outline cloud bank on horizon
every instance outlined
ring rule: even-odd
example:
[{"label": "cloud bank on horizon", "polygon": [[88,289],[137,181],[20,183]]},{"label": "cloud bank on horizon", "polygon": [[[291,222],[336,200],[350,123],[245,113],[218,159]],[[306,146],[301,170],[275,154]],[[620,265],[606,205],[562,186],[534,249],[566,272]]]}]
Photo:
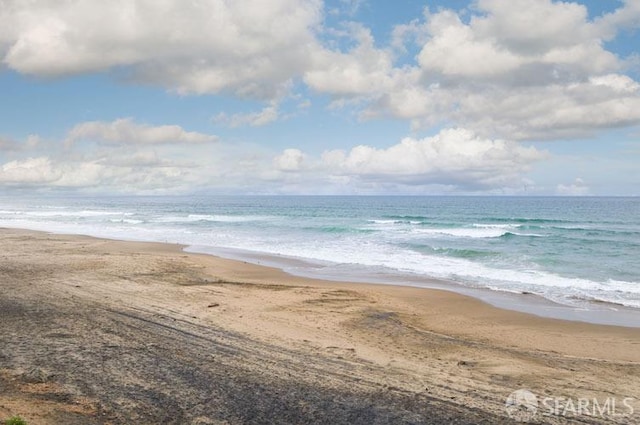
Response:
[{"label": "cloud bank on horizon", "polygon": [[[41,90],[92,76],[106,76],[109,85],[165,93],[173,107],[170,123],[165,115],[111,105],[104,117],[86,120],[84,112],[65,105],[64,92],[55,108],[67,109],[64,134],[33,133],[26,125],[0,125],[0,187],[9,190],[77,190],[102,193],[187,193],[193,191],[220,193],[438,193],[637,194],[640,111],[639,55],[629,45],[639,45],[640,1],[611,2],[608,9],[595,11],[597,3],[542,0],[476,0],[459,9],[446,8],[446,2],[425,1],[416,14],[394,22],[388,7],[405,8],[374,1],[262,0],[184,2],[180,1],[5,0],[0,3],[0,88],[17,83],[30,89],[12,95],[36,106]],[[198,101],[198,114],[180,111],[180,104]],[[394,139],[381,140],[376,134],[387,122]],[[96,102],[106,95],[103,83],[95,88]],[[341,134],[341,127],[354,129],[357,138]],[[396,130],[398,121],[407,123],[405,130]]]}]

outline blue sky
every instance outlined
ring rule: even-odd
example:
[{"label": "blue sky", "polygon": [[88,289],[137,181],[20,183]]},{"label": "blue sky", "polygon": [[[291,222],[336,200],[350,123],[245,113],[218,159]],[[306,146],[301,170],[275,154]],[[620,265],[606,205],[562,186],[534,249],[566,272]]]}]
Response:
[{"label": "blue sky", "polygon": [[74,0],[62,3],[52,0],[6,1],[0,4],[0,192],[7,193],[174,194],[182,193],[313,194],[433,194],[640,195],[640,32],[640,1],[479,0],[475,1],[272,0],[167,2]]}]

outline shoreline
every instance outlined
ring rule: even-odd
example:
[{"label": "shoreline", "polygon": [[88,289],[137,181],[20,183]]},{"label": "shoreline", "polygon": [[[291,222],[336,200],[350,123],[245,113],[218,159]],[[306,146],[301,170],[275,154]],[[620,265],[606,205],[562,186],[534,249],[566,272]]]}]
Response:
[{"label": "shoreline", "polygon": [[[246,261],[253,264],[276,268],[297,277],[335,282],[344,282],[385,285],[395,287],[403,287],[444,290],[474,298],[500,309],[535,315],[539,317],[596,324],[640,328],[640,309],[609,302],[584,300],[584,306],[574,306],[559,303],[537,294],[521,292],[515,292],[484,287],[472,287],[456,282],[430,277],[393,275],[389,277],[372,274],[356,276],[323,273],[312,261],[245,250],[215,247],[193,246],[182,246],[184,252],[208,255],[236,261]],[[400,283],[392,283],[400,279]]]},{"label": "shoreline", "polygon": [[[12,229],[0,229],[3,250],[0,260],[0,313],[3,325],[0,348],[0,418],[20,413],[32,424],[64,423],[190,423],[194,424],[289,423],[512,423],[505,411],[505,400],[513,391],[525,388],[542,397],[604,400],[629,398],[640,415],[640,333],[639,329],[551,319],[497,308],[471,297],[444,290],[374,284],[339,282],[296,277],[278,269],[201,254],[185,253],[181,245],[143,242],[131,242]],[[582,423],[640,423],[640,416],[622,416],[580,417]],[[564,423],[571,419],[559,414],[538,417],[541,423]]]},{"label": "shoreline", "polygon": [[[254,251],[230,248],[179,244],[183,252],[207,255],[235,261],[246,262],[276,268],[297,277],[335,282],[349,282],[353,283],[385,285],[396,287],[404,286],[414,288],[442,290],[475,298],[497,308],[529,314],[545,318],[582,322],[593,324],[640,328],[640,308],[635,308],[610,302],[582,300],[582,305],[569,305],[557,302],[538,294],[509,291],[484,287],[474,287],[457,282],[433,277],[404,275],[400,273],[385,277],[371,273],[364,275],[347,275],[314,271],[316,264],[311,260],[282,256]],[[90,237],[115,241],[169,244],[175,244],[170,242],[154,241],[61,232],[39,229],[8,227],[6,229],[30,231],[73,236]]]}]

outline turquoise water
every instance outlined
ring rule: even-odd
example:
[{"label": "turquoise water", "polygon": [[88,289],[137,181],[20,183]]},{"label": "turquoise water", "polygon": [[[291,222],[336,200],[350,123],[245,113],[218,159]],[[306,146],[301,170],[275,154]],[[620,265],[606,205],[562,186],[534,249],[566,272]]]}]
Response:
[{"label": "turquoise water", "polygon": [[421,278],[446,280],[461,286],[519,293],[534,293],[565,305],[586,306],[595,301],[640,308],[640,198],[435,197],[168,197],[5,199],[0,200],[0,226],[25,228],[115,238],[183,243],[198,251],[255,259],[257,254],[273,260],[304,260],[293,263],[284,261],[292,272],[350,280],[365,276],[389,283],[419,282]]}]

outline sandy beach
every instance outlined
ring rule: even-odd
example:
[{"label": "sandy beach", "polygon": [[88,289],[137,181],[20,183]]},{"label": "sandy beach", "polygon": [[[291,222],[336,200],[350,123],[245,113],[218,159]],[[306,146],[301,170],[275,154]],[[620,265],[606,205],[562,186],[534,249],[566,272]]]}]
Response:
[{"label": "sandy beach", "polygon": [[203,255],[185,253],[178,245],[125,242],[17,230],[1,229],[0,238],[0,420],[19,413],[30,424],[201,424],[282,423],[383,424],[514,423],[504,404],[514,390],[526,389],[537,396],[537,411],[511,413],[532,423],[640,423],[640,328],[615,327],[549,319],[496,308],[473,298],[447,291],[371,284],[329,282],[291,276],[277,269]]}]

